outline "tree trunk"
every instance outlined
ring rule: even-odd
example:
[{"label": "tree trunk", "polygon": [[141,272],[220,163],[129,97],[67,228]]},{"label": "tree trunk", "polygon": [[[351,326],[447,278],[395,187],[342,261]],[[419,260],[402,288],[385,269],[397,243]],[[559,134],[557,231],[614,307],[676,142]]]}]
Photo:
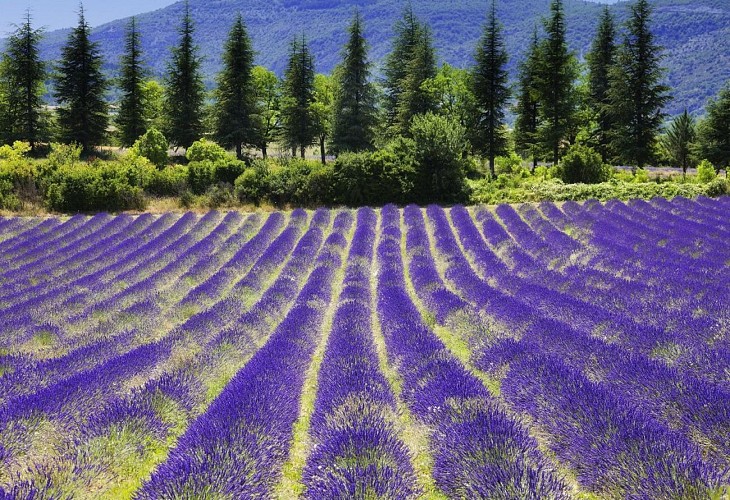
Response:
[{"label": "tree trunk", "polygon": [[493,155],[491,155],[489,159],[489,161],[490,173],[493,179],[496,178],[495,167],[495,159]]},{"label": "tree trunk", "polygon": [[305,146],[301,146],[300,149],[300,153],[301,159],[305,159]]},{"label": "tree trunk", "polygon": [[236,145],[236,155],[238,160],[242,160],[243,159],[242,150],[242,146],[240,143]]},{"label": "tree trunk", "polygon": [[264,144],[262,145],[261,146],[261,150],[263,159],[267,159],[267,146],[268,145]]},{"label": "tree trunk", "polygon": [[320,139],[320,143],[321,161],[324,166],[326,163],[325,139],[325,136],[321,136]]}]

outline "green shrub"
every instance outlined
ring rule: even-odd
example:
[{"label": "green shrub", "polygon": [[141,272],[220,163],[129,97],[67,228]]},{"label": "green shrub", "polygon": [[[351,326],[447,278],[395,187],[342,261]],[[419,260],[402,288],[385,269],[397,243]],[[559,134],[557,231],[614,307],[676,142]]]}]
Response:
[{"label": "green shrub", "polygon": [[146,157],[134,155],[127,155],[116,161],[106,162],[105,172],[115,172],[112,174],[106,174],[112,177],[123,179],[131,186],[140,187],[146,190],[152,183],[158,172],[157,168]]},{"label": "green shrub", "polygon": [[188,189],[188,167],[180,165],[172,165],[156,172],[150,184],[146,190],[150,193],[159,196],[179,196]]},{"label": "green shrub", "polygon": [[83,148],[80,144],[69,144],[51,143],[50,150],[48,157],[48,163],[53,169],[78,163],[80,160]]},{"label": "green shrub", "polygon": [[215,173],[216,167],[212,161],[208,160],[202,161],[193,161],[188,166],[188,185],[194,194],[200,195],[204,193],[208,188],[216,183]]},{"label": "green shrub", "polygon": [[712,163],[705,159],[697,166],[697,177],[699,182],[704,184],[712,182],[717,177],[717,173],[715,168]]},{"label": "green shrub", "polygon": [[468,193],[468,189],[465,176],[466,162],[464,154],[466,150],[466,129],[454,120],[443,116],[430,114],[415,116],[412,122],[410,130],[415,148],[414,157],[417,172],[416,179],[415,195],[416,201],[424,203],[451,203],[464,201]]},{"label": "green shrub", "polygon": [[571,184],[579,183],[592,184],[603,182],[609,179],[610,175],[609,171],[603,164],[600,154],[591,148],[581,144],[575,144],[570,149],[563,159],[561,163],[562,180],[566,183]]},{"label": "green shrub", "polygon": [[224,162],[228,157],[228,153],[220,146],[216,143],[207,139],[203,139],[194,142],[187,150],[185,155],[188,161],[193,162],[201,162],[208,161],[213,163]]},{"label": "green shrub", "polygon": [[226,161],[220,162],[215,165],[215,180],[219,183],[225,183],[233,185],[238,177],[246,170],[247,166],[245,162],[237,160],[226,159]]},{"label": "green shrub", "polygon": [[269,168],[268,163],[264,160],[255,160],[250,168],[246,169],[241,176],[238,177],[235,182],[235,193],[240,202],[245,203],[252,203],[258,206],[266,197],[269,189],[268,184]]},{"label": "green shrub", "polygon": [[513,151],[509,156],[499,156],[495,158],[495,172],[497,175],[504,174],[517,174],[528,173],[523,167],[523,159]]},{"label": "green shrub", "polygon": [[227,183],[219,183],[219,184],[211,186],[207,189],[203,197],[203,205],[211,209],[215,209],[226,206],[230,206],[234,204],[235,198],[232,185]]},{"label": "green shrub", "polygon": [[168,162],[168,153],[169,145],[167,139],[160,131],[153,127],[151,128],[137,140],[131,148],[131,152],[146,158],[159,169],[164,168]]},{"label": "green shrub", "polygon": [[718,177],[717,177],[705,185],[705,192],[706,196],[711,197],[718,197],[726,195],[730,193],[730,187],[727,181]]}]

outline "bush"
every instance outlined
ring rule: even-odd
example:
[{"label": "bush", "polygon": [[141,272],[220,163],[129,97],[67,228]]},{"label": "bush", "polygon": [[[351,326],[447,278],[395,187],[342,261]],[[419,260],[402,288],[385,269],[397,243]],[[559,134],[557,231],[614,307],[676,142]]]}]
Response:
[{"label": "bush", "polygon": [[227,151],[214,142],[206,139],[202,139],[194,142],[187,150],[185,156],[189,162],[203,162],[208,161],[213,163],[224,162],[228,157]]},{"label": "bush", "polygon": [[202,161],[193,161],[188,166],[188,185],[194,194],[200,195],[204,193],[208,188],[216,183],[215,173],[216,167],[212,161],[208,160]]},{"label": "bush", "polygon": [[238,177],[235,182],[235,193],[240,202],[245,203],[252,203],[258,206],[264,199],[267,195],[269,190],[268,180],[269,170],[268,163],[264,160],[255,160],[250,168],[246,169],[241,176]]},{"label": "bush", "polygon": [[705,192],[706,196],[711,197],[718,197],[726,195],[730,192],[730,187],[727,181],[718,177],[717,177],[705,185]]},{"label": "bush", "polygon": [[149,193],[159,196],[179,196],[188,189],[188,167],[179,165],[173,165],[157,171],[147,189]]},{"label": "bush", "polygon": [[203,197],[203,203],[207,208],[216,209],[225,206],[232,206],[235,200],[232,185],[227,183],[219,183],[219,184],[211,186],[207,189]]},{"label": "bush", "polygon": [[430,113],[414,117],[410,130],[413,139],[417,181],[414,194],[417,201],[424,203],[451,203],[464,201],[468,192],[465,175],[466,165],[465,155],[466,147],[466,130],[457,122],[449,118]]},{"label": "bush", "polygon": [[159,169],[164,168],[168,162],[168,153],[169,145],[167,140],[162,133],[153,127],[151,128],[135,142],[131,149],[132,153],[146,158]]},{"label": "bush", "polygon": [[522,174],[528,172],[522,167],[523,162],[522,158],[513,151],[509,156],[499,156],[495,158],[495,172],[497,175],[504,174]]},{"label": "bush", "polygon": [[577,144],[572,146],[561,162],[562,179],[565,183],[572,184],[579,183],[590,184],[594,184],[606,181],[610,178],[610,171],[603,164],[600,154],[591,148],[581,144]]},{"label": "bush", "polygon": [[717,173],[715,168],[712,163],[705,159],[698,165],[697,170],[697,177],[700,183],[706,184],[712,182],[717,177]]},{"label": "bush", "polygon": [[80,144],[69,144],[51,143],[51,149],[48,156],[48,163],[53,169],[78,163],[80,160],[83,148]]},{"label": "bush", "polygon": [[215,180],[219,183],[226,183],[233,186],[236,180],[246,169],[246,163],[238,160],[228,160],[226,161],[220,162],[215,165]]}]

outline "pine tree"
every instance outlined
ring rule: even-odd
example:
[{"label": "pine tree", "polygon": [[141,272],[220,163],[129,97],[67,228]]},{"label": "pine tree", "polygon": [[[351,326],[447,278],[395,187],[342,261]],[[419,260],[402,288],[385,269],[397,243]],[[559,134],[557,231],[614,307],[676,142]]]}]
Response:
[{"label": "pine tree", "polygon": [[691,162],[691,153],[696,137],[696,129],[694,120],[685,108],[684,113],[676,118],[672,123],[664,138],[664,144],[667,150],[676,164],[682,166],[684,177]]},{"label": "pine tree", "polygon": [[615,61],[616,51],[616,29],[614,19],[607,5],[600,18],[598,30],[590,51],[586,57],[588,65],[588,81],[589,89],[588,102],[591,107],[597,123],[596,137],[597,143],[597,149],[605,163],[609,158],[609,147],[611,136],[614,130],[614,124],[608,111],[609,101],[609,72]]},{"label": "pine tree", "polygon": [[367,44],[363,34],[362,18],[357,11],[349,29],[350,38],[344,52],[343,61],[336,72],[337,78],[335,94],[332,139],[331,149],[335,153],[350,151],[355,152],[372,149],[373,145],[373,130],[376,123],[376,112],[375,91],[370,80],[370,68],[367,59]]},{"label": "pine tree", "polygon": [[533,171],[537,167],[539,144],[538,130],[539,122],[539,94],[536,83],[540,55],[539,52],[540,48],[537,29],[535,29],[525,60],[521,63],[519,72],[518,93],[517,103],[515,109],[516,116],[514,133],[515,147],[520,153],[531,156],[533,163]]},{"label": "pine tree", "polygon": [[647,0],[639,0],[630,7],[630,17],[626,25],[626,33],[617,53],[616,63],[610,71],[609,112],[616,125],[617,133],[613,135],[611,146],[623,162],[642,168],[653,159],[657,136],[664,119],[663,107],[669,100],[668,87],[660,82],[664,76],[664,71],[661,67],[661,49],[655,42],[650,26],[650,18],[652,10]]},{"label": "pine tree", "polygon": [[418,41],[413,51],[411,60],[406,63],[407,72],[402,84],[402,88],[397,107],[397,115],[395,124],[402,135],[409,135],[412,118],[415,116],[425,114],[436,110],[436,104],[431,93],[422,86],[424,82],[435,77],[437,73],[435,53],[431,31],[425,26],[421,31]]},{"label": "pine tree", "polygon": [[166,135],[173,146],[187,148],[203,136],[202,111],[204,96],[204,88],[200,70],[200,59],[193,39],[194,27],[189,7],[189,2],[185,0],[184,15],[179,32],[181,36],[179,45],[172,50],[172,61],[168,68],[165,93],[165,107],[167,126]]},{"label": "pine tree", "polygon": [[314,90],[314,61],[306,41],[303,36],[301,42],[295,39],[291,45],[288,66],[285,75],[282,113],[283,133],[286,144],[295,152],[298,148],[303,159],[306,147],[313,144],[316,132],[313,114],[312,105],[315,101]]},{"label": "pine tree", "polygon": [[218,88],[216,92],[216,137],[219,143],[227,148],[235,147],[238,159],[243,159],[242,149],[244,145],[252,145],[256,142],[253,118],[255,101],[252,75],[254,54],[251,41],[240,12],[225,43],[223,59],[224,68],[218,77]]},{"label": "pine tree", "polygon": [[478,115],[475,125],[473,144],[477,150],[488,157],[491,175],[495,178],[495,157],[504,154],[507,149],[507,138],[505,128],[505,107],[510,95],[508,84],[508,75],[506,68],[508,57],[503,38],[501,25],[497,22],[496,11],[496,0],[493,0],[491,8],[481,41],[477,48],[476,57],[476,66],[473,72],[472,85],[477,105]]},{"label": "pine tree", "polygon": [[402,18],[396,22],[394,28],[395,36],[392,49],[385,61],[383,86],[385,93],[385,100],[384,104],[388,128],[395,126],[399,112],[401,95],[404,91],[405,82],[408,75],[409,63],[413,58],[416,48],[421,42],[424,28],[414,13],[412,4],[409,0],[404,10]]},{"label": "pine tree", "polygon": [[7,102],[3,119],[7,134],[5,138],[9,143],[18,140],[29,142],[32,152],[37,142],[43,138],[45,127],[42,112],[44,82],[46,75],[45,65],[40,58],[39,45],[43,35],[43,29],[33,29],[31,15],[27,11],[25,21],[7,39],[2,62],[2,73],[0,77]]},{"label": "pine tree", "polygon": [[61,131],[62,140],[67,143],[78,143],[87,154],[94,146],[100,144],[105,136],[108,123],[108,107],[104,97],[107,87],[107,82],[101,70],[102,59],[97,44],[90,41],[91,29],[85,19],[83,6],[80,7],[78,26],[72,30],[62,51],[61,60],[57,71],[58,75],[55,84],[55,96],[60,105],[58,112],[58,121]]},{"label": "pine tree", "polygon": [[576,110],[576,103],[575,81],[577,77],[577,63],[574,55],[567,47],[565,19],[562,0],[551,0],[551,17],[544,21],[547,37],[542,43],[539,51],[540,55],[536,80],[540,107],[540,133],[545,149],[552,152],[553,162],[557,164],[560,157],[560,149],[563,142],[567,141]]},{"label": "pine tree", "polygon": [[707,107],[707,114],[701,125],[699,136],[699,151],[702,157],[710,161],[718,168],[725,168],[727,175],[727,170],[730,166],[730,82],[721,90],[717,99],[710,102]]},{"label": "pine tree", "polygon": [[145,107],[143,87],[145,83],[144,79],[146,72],[143,66],[140,36],[136,26],[136,20],[132,16],[127,29],[125,47],[125,53],[121,59],[121,74],[120,85],[122,92],[118,116],[116,121],[122,145],[126,147],[133,145],[135,141],[147,131],[147,124],[145,118]]}]

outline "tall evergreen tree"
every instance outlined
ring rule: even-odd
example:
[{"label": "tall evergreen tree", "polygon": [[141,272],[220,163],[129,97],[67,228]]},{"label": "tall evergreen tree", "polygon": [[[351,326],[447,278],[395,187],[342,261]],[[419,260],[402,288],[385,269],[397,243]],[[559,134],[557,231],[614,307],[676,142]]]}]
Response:
[{"label": "tall evergreen tree", "polygon": [[203,136],[202,110],[204,99],[204,87],[200,71],[200,59],[197,46],[193,43],[194,27],[188,1],[186,0],[184,8],[184,16],[179,31],[181,38],[178,46],[173,48],[171,61],[166,79],[165,100],[165,106],[167,126],[166,135],[172,145],[186,148]]},{"label": "tall evergreen tree", "polygon": [[376,112],[375,91],[370,80],[370,68],[367,58],[367,45],[363,32],[361,13],[357,11],[349,28],[350,37],[344,52],[343,61],[336,72],[337,77],[335,94],[333,126],[331,146],[334,153],[346,151],[356,152],[371,149],[373,145],[373,130],[376,123]]},{"label": "tall evergreen tree", "polygon": [[119,130],[122,145],[127,147],[133,145],[136,140],[146,132],[147,126],[145,115],[144,88],[146,71],[143,66],[140,36],[136,26],[136,19],[132,17],[127,28],[125,47],[125,53],[121,59],[121,74],[120,85],[122,92],[122,97],[116,122]]},{"label": "tall evergreen tree", "polygon": [[291,44],[288,67],[285,74],[283,103],[281,115],[285,142],[295,152],[298,148],[302,158],[305,158],[305,148],[313,143],[316,133],[312,105],[315,101],[314,88],[314,61],[307,43],[303,35],[301,42],[295,39]]},{"label": "tall evergreen tree", "polygon": [[218,77],[218,88],[216,92],[216,137],[220,144],[228,148],[235,147],[238,159],[243,159],[242,149],[244,145],[252,145],[256,142],[253,117],[255,101],[255,94],[252,75],[254,54],[251,41],[242,17],[239,13],[225,45],[223,58],[224,68]]},{"label": "tall evergreen tree", "polygon": [[85,152],[90,152],[94,146],[99,145],[105,136],[108,123],[108,107],[104,97],[107,87],[107,81],[101,70],[102,59],[97,44],[90,41],[91,28],[86,21],[82,4],[79,13],[79,22],[69,35],[66,45],[62,49],[61,60],[57,70],[58,75],[55,84],[55,96],[60,105],[58,112],[58,122],[61,129],[62,141],[69,143],[74,142],[80,144]]},{"label": "tall evergreen tree", "polygon": [[598,151],[601,155],[604,162],[609,160],[609,145],[614,126],[611,115],[608,111],[609,101],[609,72],[615,61],[616,51],[616,29],[614,19],[608,7],[605,6],[599,22],[598,30],[590,51],[586,57],[588,65],[588,82],[589,88],[588,102],[591,107],[597,123],[596,138]]},{"label": "tall evergreen tree", "polygon": [[630,17],[626,25],[626,33],[617,53],[616,62],[610,73],[609,105],[608,110],[617,125],[617,133],[613,135],[612,146],[622,161],[642,169],[653,159],[657,136],[664,119],[663,107],[669,100],[669,88],[660,82],[664,76],[664,71],[660,64],[662,58],[661,49],[656,43],[650,27],[651,8],[647,0],[639,0],[630,7]]},{"label": "tall evergreen tree", "polygon": [[385,59],[383,88],[385,92],[385,100],[384,104],[388,127],[395,126],[399,113],[401,95],[404,91],[405,82],[409,72],[409,63],[413,58],[416,47],[422,42],[422,33],[424,28],[416,16],[411,1],[408,0],[401,19],[397,21],[394,27],[395,36],[392,49]]},{"label": "tall evergreen tree", "polygon": [[425,114],[436,110],[436,103],[431,93],[423,87],[424,82],[435,77],[437,73],[435,52],[432,35],[428,28],[424,27],[421,32],[411,58],[406,64],[407,73],[402,83],[402,89],[397,106],[396,125],[402,135],[409,135],[411,122],[414,116]]},{"label": "tall evergreen tree", "polygon": [[515,107],[516,116],[514,133],[515,147],[519,152],[532,158],[533,170],[537,167],[539,146],[538,128],[539,124],[539,92],[536,84],[540,54],[540,48],[537,28],[535,28],[531,42],[524,61],[520,64],[519,75],[517,103]]},{"label": "tall evergreen tree", "polygon": [[664,144],[667,150],[676,164],[682,167],[684,177],[691,162],[691,154],[696,137],[696,132],[695,121],[685,108],[684,113],[676,118],[672,123],[664,138]]},{"label": "tall evergreen tree", "polygon": [[25,21],[7,38],[2,64],[2,71],[0,77],[7,102],[4,111],[3,121],[7,131],[7,142],[18,140],[27,141],[33,151],[38,141],[42,139],[45,129],[42,111],[44,84],[46,73],[44,62],[40,59],[39,44],[43,35],[43,29],[33,29],[30,12],[27,11]]},{"label": "tall evergreen tree", "polygon": [[472,82],[473,91],[477,105],[477,119],[475,126],[473,143],[477,150],[488,157],[491,175],[495,178],[495,157],[506,152],[508,143],[505,128],[505,107],[510,95],[508,84],[508,75],[506,68],[508,57],[502,33],[502,26],[497,22],[496,9],[496,0],[492,0],[492,4],[482,38],[477,48],[476,55],[476,66],[473,71]]},{"label": "tall evergreen tree", "polygon": [[730,82],[721,90],[717,99],[710,102],[707,107],[707,114],[700,127],[699,140],[699,151],[702,157],[710,161],[718,168],[725,168],[727,175],[727,170],[730,166]]},{"label": "tall evergreen tree", "polygon": [[540,60],[536,77],[539,97],[541,119],[540,132],[545,149],[552,152],[553,162],[557,164],[560,157],[560,149],[563,142],[569,139],[569,133],[576,110],[577,103],[575,88],[575,81],[577,77],[577,62],[574,54],[567,47],[565,19],[562,0],[551,0],[551,17],[544,21],[547,36],[540,46]]}]

